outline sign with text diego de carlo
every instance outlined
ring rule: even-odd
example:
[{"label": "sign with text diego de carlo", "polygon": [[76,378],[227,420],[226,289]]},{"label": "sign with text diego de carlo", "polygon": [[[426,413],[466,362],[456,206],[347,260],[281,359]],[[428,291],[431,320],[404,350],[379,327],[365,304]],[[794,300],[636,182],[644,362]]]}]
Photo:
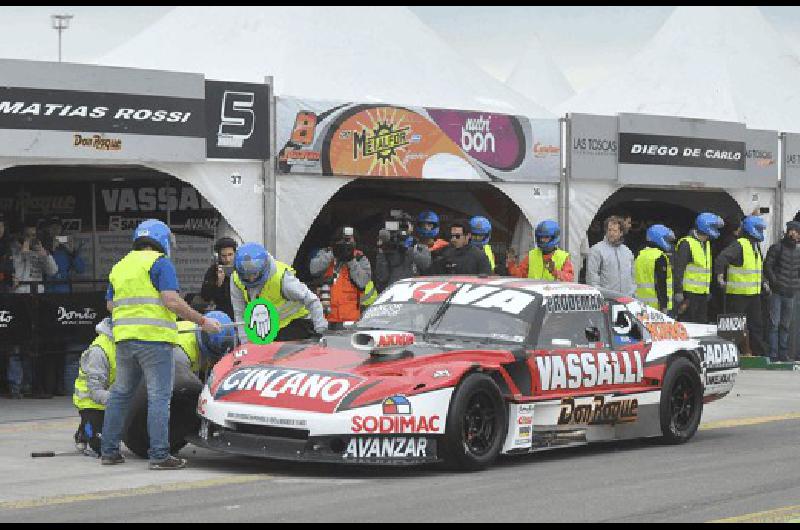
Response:
[{"label": "sign with text diego de carlo", "polygon": [[619,114],[619,180],[621,184],[693,186],[724,187],[759,186],[756,176],[749,178],[747,171],[747,130],[744,124],[740,123],[677,117],[636,114]]},{"label": "sign with text diego de carlo", "polygon": [[0,93],[0,156],[75,159],[182,162],[205,161],[206,143],[204,77],[196,74],[46,62],[1,59],[2,82]]}]

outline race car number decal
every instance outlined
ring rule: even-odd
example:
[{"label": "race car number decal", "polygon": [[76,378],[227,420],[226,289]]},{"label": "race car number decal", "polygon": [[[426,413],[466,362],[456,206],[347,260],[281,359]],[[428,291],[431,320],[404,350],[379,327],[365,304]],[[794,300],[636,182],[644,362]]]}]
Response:
[{"label": "race car number decal", "polygon": [[627,352],[603,352],[569,353],[565,355],[550,355],[536,357],[536,361],[540,380],[541,390],[546,391],[561,389],[577,389],[608,385],[620,385],[641,383],[643,375],[643,365],[642,356],[639,351]]}]

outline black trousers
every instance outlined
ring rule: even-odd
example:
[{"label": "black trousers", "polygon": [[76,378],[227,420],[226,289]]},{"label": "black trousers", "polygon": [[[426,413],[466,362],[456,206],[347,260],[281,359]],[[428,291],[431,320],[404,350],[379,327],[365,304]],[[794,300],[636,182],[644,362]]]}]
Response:
[{"label": "black trousers", "polygon": [[310,337],[315,334],[313,324],[310,319],[302,318],[298,318],[280,330],[276,337],[275,341],[287,341],[302,340]]},{"label": "black trousers", "polygon": [[81,409],[79,412],[81,420],[78,430],[75,435],[75,443],[86,442],[95,452],[100,453],[101,436],[104,419],[104,410],[90,409]]},{"label": "black trousers", "polygon": [[729,295],[726,295],[726,313],[741,313],[746,315],[747,319],[748,337],[751,350],[753,355],[764,356],[768,350],[765,346],[763,334],[763,323],[761,295]]},{"label": "black trousers", "polygon": [[686,322],[706,324],[708,321],[708,295],[685,292],[684,291],[685,301],[688,305],[686,310],[682,313],[678,314],[678,320],[682,322]]}]

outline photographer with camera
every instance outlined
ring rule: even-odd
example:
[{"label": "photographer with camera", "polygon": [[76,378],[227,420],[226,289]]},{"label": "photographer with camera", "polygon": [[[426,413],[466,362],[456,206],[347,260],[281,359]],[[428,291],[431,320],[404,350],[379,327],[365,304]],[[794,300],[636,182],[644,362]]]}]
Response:
[{"label": "photographer with camera", "polygon": [[474,245],[470,244],[471,232],[469,223],[463,222],[454,222],[450,228],[450,245],[441,251],[434,262],[430,270],[430,274],[447,274],[488,275],[492,273],[490,264],[485,252]]},{"label": "photographer with camera", "polygon": [[377,297],[377,292],[371,278],[372,274],[370,262],[361,250],[357,249],[354,229],[350,226],[344,226],[337,230],[331,242],[331,246],[320,250],[311,260],[309,270],[317,286],[316,290],[324,309],[326,318],[330,324],[330,329],[341,328],[344,322],[352,322],[360,319],[363,308],[372,304]]},{"label": "photographer with camera", "polygon": [[0,211],[0,293],[10,292],[14,271],[13,265],[11,240],[7,235],[4,214]]},{"label": "photographer with camera", "polygon": [[412,236],[413,226],[408,215],[401,212],[392,211],[392,217],[379,232],[377,244],[378,248],[375,267],[374,281],[379,291],[383,290],[392,283],[401,279],[417,276],[427,271],[431,264],[431,252],[426,244],[419,242]]},{"label": "photographer with camera", "polygon": [[47,276],[47,284],[44,290],[49,293],[55,293],[68,294],[72,292],[72,285],[69,277],[73,271],[78,274],[84,273],[87,265],[79,255],[80,249],[76,250],[71,236],[63,235],[63,226],[60,217],[52,217],[47,223],[44,234],[48,240],[45,244],[46,248],[51,249],[53,258],[57,264],[58,270],[56,274]]},{"label": "photographer with camera", "polygon": [[233,309],[231,299],[230,279],[234,269],[234,261],[237,245],[236,241],[228,237],[218,239],[214,246],[215,258],[214,263],[210,266],[205,275],[200,294],[204,300],[215,305],[215,309],[224,313],[233,319]]},{"label": "photographer with camera", "polygon": [[[36,223],[28,222],[24,225],[22,236],[12,247],[12,257],[14,272],[12,283],[12,293],[19,294],[44,293],[44,287],[42,283],[45,275],[55,275],[58,271],[58,267],[53,257],[46,249],[42,243],[38,233]],[[23,384],[27,387],[33,383],[32,371],[32,356],[23,353],[19,345],[11,347],[11,354],[8,361],[7,379],[12,398],[22,398]],[[50,397],[41,392],[37,392],[44,397]]]}]

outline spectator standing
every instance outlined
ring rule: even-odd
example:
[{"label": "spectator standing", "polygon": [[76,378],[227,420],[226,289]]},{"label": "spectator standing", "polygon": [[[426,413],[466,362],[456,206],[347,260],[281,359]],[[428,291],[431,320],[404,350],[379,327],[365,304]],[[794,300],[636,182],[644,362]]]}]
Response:
[{"label": "spectator standing", "polygon": [[374,282],[378,291],[382,291],[389,285],[399,280],[421,275],[431,267],[431,251],[425,243],[419,242],[409,235],[404,236],[399,232],[392,232],[386,229],[380,229],[377,244],[377,252],[374,273]]},{"label": "spectator standing", "polygon": [[205,301],[213,303],[216,309],[233,318],[233,312],[230,283],[234,267],[234,261],[237,244],[232,238],[225,237],[219,239],[214,246],[216,258],[216,263],[211,265],[205,275],[200,294]]},{"label": "spectator standing", "polygon": [[431,274],[460,274],[473,275],[480,274],[487,275],[491,274],[491,267],[488,259],[484,251],[470,244],[470,231],[468,223],[456,222],[450,226],[450,245],[444,248],[431,266]]},{"label": "spectator standing", "polygon": [[772,292],[769,302],[769,334],[770,358],[774,361],[790,361],[799,360],[796,352],[790,351],[790,335],[796,297],[796,293],[800,290],[800,237],[800,221],[791,221],[787,223],[785,236],[781,241],[774,244],[768,250],[764,264],[764,274]]},{"label": "spectator standing", "polygon": [[618,292],[624,295],[633,297],[636,289],[634,277],[634,257],[629,248],[623,243],[624,231],[624,222],[620,217],[612,216],[604,222],[605,236],[603,240],[591,247],[587,265],[587,283],[598,288],[603,288]]}]

